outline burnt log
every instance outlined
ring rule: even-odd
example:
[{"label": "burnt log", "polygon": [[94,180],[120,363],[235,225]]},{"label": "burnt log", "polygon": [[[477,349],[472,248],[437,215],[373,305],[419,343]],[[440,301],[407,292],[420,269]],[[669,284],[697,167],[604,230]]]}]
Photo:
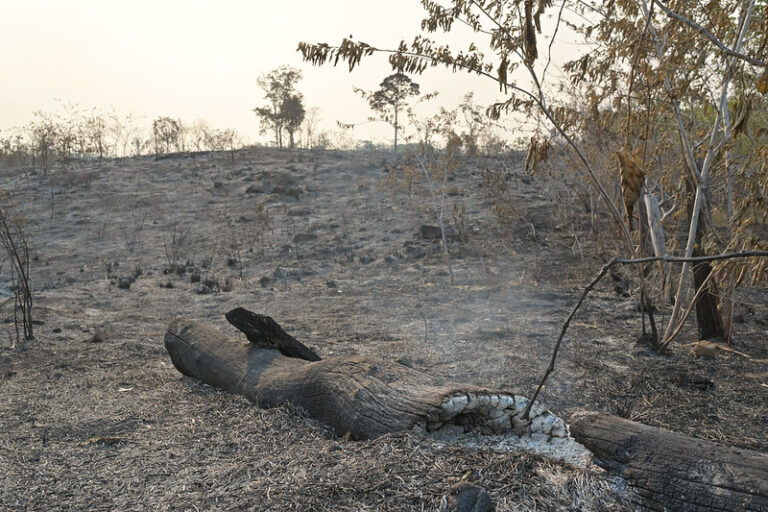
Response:
[{"label": "burnt log", "polygon": [[640,505],[649,510],[693,512],[708,511],[768,511],[768,455],[686,436],[603,413],[579,411],[570,417],[570,434],[593,453],[597,463],[620,474],[634,491]]},{"label": "burnt log", "polygon": [[227,312],[225,316],[230,323],[244,333],[249,341],[256,344],[262,344],[278,349],[283,355],[310,361],[317,361],[321,359],[315,352],[284,331],[271,317],[254,313],[242,307],[238,307]]},{"label": "burnt log", "polygon": [[[313,361],[285,354],[304,352],[295,345],[299,342],[285,333],[273,319],[263,321],[246,323],[254,343],[232,339],[214,328],[196,321],[178,320],[170,324],[165,336],[165,346],[175,367],[183,374],[224,390],[242,395],[264,408],[290,403],[305,409],[309,415],[332,427],[340,435],[349,434],[352,439],[369,439],[388,433],[415,429],[427,432],[459,433],[473,431],[486,434],[498,434],[512,431],[524,435],[567,438],[565,421],[535,403],[529,420],[521,418],[529,400],[510,393],[472,385],[436,383],[430,376],[399,363],[365,356],[336,357]],[[254,318],[241,312],[235,316]],[[290,337],[287,349],[282,345]]]}]

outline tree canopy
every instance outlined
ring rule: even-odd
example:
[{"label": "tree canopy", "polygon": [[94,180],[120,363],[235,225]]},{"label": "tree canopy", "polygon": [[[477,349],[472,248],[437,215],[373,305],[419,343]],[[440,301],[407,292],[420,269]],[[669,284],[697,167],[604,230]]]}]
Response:
[{"label": "tree canopy", "polygon": [[267,105],[252,109],[261,120],[260,133],[265,133],[270,130],[274,132],[276,146],[283,148],[283,130],[287,130],[289,134],[291,147],[293,147],[293,139],[295,130],[300,126],[304,117],[303,96],[296,91],[296,86],[302,78],[301,72],[297,69],[287,66],[282,66],[262,75],[256,82],[265,93],[264,98],[268,101]]},{"label": "tree canopy", "polygon": [[368,102],[371,109],[379,115],[380,119],[392,125],[394,129],[394,152],[397,153],[398,139],[398,134],[400,127],[399,118],[400,112],[405,105],[409,97],[417,97],[420,93],[420,86],[403,73],[399,72],[386,77],[380,84],[380,88],[377,91],[367,92],[360,89],[356,89]]}]

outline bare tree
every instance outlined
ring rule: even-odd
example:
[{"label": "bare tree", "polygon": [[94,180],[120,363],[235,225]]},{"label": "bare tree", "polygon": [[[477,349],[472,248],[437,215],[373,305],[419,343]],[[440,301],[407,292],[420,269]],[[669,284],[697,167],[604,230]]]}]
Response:
[{"label": "bare tree", "polygon": [[304,146],[308,149],[312,149],[316,141],[319,122],[320,120],[318,107],[311,107],[306,113],[301,130],[303,132],[304,140]]},{"label": "bare tree", "polygon": [[239,134],[234,129],[216,129],[206,128],[204,132],[204,145],[211,150],[224,152],[229,150],[231,162],[234,163],[235,159],[235,152],[242,144]]},{"label": "bare tree", "polygon": [[86,145],[86,151],[100,159],[104,158],[108,152],[108,145],[107,141],[108,127],[107,118],[103,113],[99,112],[94,109],[91,113],[83,118],[82,123],[82,127],[84,134],[84,138]]},{"label": "bare tree", "polygon": [[0,189],[0,241],[11,268],[11,279],[14,295],[14,322],[17,344],[33,339],[32,307],[33,303],[30,275],[30,259],[27,241],[22,226],[22,218],[14,213],[8,195]]},{"label": "bare tree", "polygon": [[46,172],[48,172],[53,161],[60,128],[52,117],[44,112],[38,111],[33,114],[33,121],[28,127],[31,144],[34,154],[39,162],[41,168]]}]

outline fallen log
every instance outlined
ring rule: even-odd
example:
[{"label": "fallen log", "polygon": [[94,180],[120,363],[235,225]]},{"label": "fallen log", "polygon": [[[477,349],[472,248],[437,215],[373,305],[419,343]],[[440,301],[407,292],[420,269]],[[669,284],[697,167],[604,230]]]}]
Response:
[{"label": "fallen log", "polygon": [[282,330],[275,320],[243,311],[226,315],[248,331],[252,342],[248,343],[232,339],[211,327],[196,321],[177,320],[170,325],[165,336],[165,345],[176,368],[182,373],[216,387],[245,396],[261,407],[270,407],[290,403],[304,409],[313,417],[329,425],[340,435],[348,434],[354,439],[370,439],[387,433],[416,429],[427,432],[499,434],[512,431],[520,435],[541,436],[546,439],[569,437],[565,421],[538,404],[534,405],[529,421],[521,418],[529,400],[507,392],[471,385],[438,383],[425,374],[396,362],[362,356],[335,357],[322,360],[306,360],[316,354]]},{"label": "fallen log", "polygon": [[730,447],[713,442],[689,437],[603,413],[580,411],[570,417],[570,434],[593,453],[598,463],[621,474],[640,500],[640,504],[650,510],[681,511],[768,511],[768,455],[752,451]]}]

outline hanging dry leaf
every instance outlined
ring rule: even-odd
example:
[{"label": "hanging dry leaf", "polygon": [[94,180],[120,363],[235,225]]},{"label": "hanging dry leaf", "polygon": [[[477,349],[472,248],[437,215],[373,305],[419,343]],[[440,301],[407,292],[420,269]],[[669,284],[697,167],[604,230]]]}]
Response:
[{"label": "hanging dry leaf", "polygon": [[535,137],[531,137],[531,141],[525,162],[525,171],[532,175],[535,173],[535,157],[536,159],[538,141]]},{"label": "hanging dry leaf", "polygon": [[524,36],[525,42],[524,46],[525,52],[525,60],[528,65],[532,65],[538,57],[536,35],[533,19],[532,6],[534,0],[525,0],[525,15]]},{"label": "hanging dry leaf", "polygon": [[645,177],[645,173],[639,165],[631,151],[627,148],[623,148],[616,153],[619,163],[619,170],[621,185],[622,195],[627,213],[627,219],[628,225],[631,229],[632,223],[631,223],[633,208],[640,196]]},{"label": "hanging dry leaf", "polygon": [[766,69],[758,80],[756,86],[757,90],[764,95],[768,92],[768,69]]},{"label": "hanging dry leaf", "polygon": [[749,96],[739,96],[736,101],[734,107],[735,115],[735,119],[733,123],[733,133],[734,137],[745,132],[750,117],[752,112],[752,98]]}]

